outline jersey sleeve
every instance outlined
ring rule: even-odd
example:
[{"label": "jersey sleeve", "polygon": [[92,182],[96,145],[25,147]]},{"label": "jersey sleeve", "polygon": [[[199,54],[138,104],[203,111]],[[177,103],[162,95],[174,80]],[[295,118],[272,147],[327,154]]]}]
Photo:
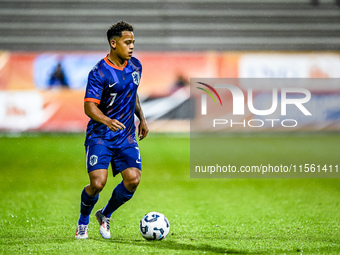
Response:
[{"label": "jersey sleeve", "polygon": [[89,73],[87,86],[86,88],[86,92],[84,100],[86,102],[94,102],[98,104],[100,103],[103,90],[104,86],[103,85],[103,81],[100,77],[100,76],[96,70],[93,70]]}]

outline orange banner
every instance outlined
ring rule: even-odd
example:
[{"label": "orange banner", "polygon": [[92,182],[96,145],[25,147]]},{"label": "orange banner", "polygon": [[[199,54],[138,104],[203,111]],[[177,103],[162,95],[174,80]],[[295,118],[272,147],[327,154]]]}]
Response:
[{"label": "orange banner", "polygon": [[[149,99],[143,103],[152,128],[158,131],[166,130],[189,131],[188,116],[182,113],[190,110],[188,103],[191,78],[340,78],[340,54],[336,52],[322,53],[243,52],[138,52],[134,55],[142,62],[143,68],[141,83],[138,92],[141,100]],[[53,52],[41,52],[31,53],[2,51],[0,55],[0,131],[25,131],[29,130],[74,132],[72,131],[85,131],[88,118],[83,111],[83,100],[88,74],[97,61],[106,56],[107,52],[85,52],[81,53]],[[318,93],[328,93],[339,88],[323,88]],[[171,123],[175,123],[172,128]]]}]

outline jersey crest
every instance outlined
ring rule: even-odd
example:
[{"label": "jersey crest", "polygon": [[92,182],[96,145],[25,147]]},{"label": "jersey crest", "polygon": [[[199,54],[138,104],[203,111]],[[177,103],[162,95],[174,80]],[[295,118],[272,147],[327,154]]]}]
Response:
[{"label": "jersey crest", "polygon": [[92,167],[93,166],[97,164],[98,160],[98,156],[96,155],[92,155],[90,158],[89,163]]},{"label": "jersey crest", "polygon": [[136,84],[138,86],[140,82],[140,76],[138,72],[136,71],[135,70],[132,74],[132,76],[134,84]]}]

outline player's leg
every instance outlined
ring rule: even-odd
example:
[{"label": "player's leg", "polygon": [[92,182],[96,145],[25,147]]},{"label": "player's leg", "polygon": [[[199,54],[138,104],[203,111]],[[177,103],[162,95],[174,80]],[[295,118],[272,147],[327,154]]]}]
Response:
[{"label": "player's leg", "polygon": [[97,211],[96,215],[99,222],[102,222],[101,229],[102,236],[105,238],[110,238],[109,225],[110,221],[109,221],[112,214],[114,212],[122,205],[126,202],[131,199],[140,181],[141,175],[141,161],[139,153],[138,145],[126,148],[117,151],[116,156],[111,163],[114,176],[119,172],[121,173],[123,179],[115,188],[112,193],[112,195],[106,206],[101,210]]},{"label": "player's leg", "polygon": [[104,208],[102,212],[106,217],[110,218],[112,213],[120,207],[124,203],[131,199],[140,181],[142,165],[141,164],[141,159],[137,143],[130,146],[117,150],[114,158],[111,163],[113,172],[114,175],[120,171],[123,181],[116,186],[108,203]]},{"label": "player's leg", "polygon": [[89,218],[92,211],[99,198],[99,194],[106,184],[108,173],[107,169],[97,169],[89,173],[90,184],[85,187],[82,192],[81,197],[80,216],[78,221],[76,234],[74,238],[81,239],[86,239],[88,236],[88,230]]},{"label": "player's leg", "polygon": [[99,194],[105,186],[107,181],[108,175],[108,170],[106,169],[99,169],[89,172],[89,174],[90,184],[85,187],[85,190],[87,194],[94,197],[99,195]]},{"label": "player's leg", "polygon": [[84,225],[89,223],[89,217],[93,208],[98,200],[100,191],[104,188],[105,185],[107,180],[108,172],[106,169],[99,169],[89,172],[90,184],[85,187],[82,192],[81,197],[81,212],[80,217],[78,223]]},{"label": "player's leg", "polygon": [[100,232],[103,238],[107,239],[110,238],[110,218],[113,212],[115,211],[122,205],[131,199],[139,183],[141,175],[141,170],[136,168],[128,168],[121,172],[123,181],[118,184],[115,188],[110,199],[107,204],[103,209],[97,211],[96,214],[97,219],[100,225]]},{"label": "player's leg", "polygon": [[110,218],[113,212],[115,211],[122,205],[132,198],[133,195],[140,181],[141,175],[141,170],[137,168],[131,167],[133,168],[128,168],[122,171],[121,173],[123,180],[123,181],[118,184],[113,191],[112,195],[110,199],[107,204],[102,211],[102,212],[106,217]]},{"label": "player's leg", "polygon": [[137,168],[133,167],[129,168],[128,168],[122,171],[121,173],[123,180],[124,185],[126,189],[130,192],[134,192],[137,188],[140,182],[141,176],[141,170]]},{"label": "player's leg", "polygon": [[94,207],[98,200],[100,191],[103,189],[106,183],[108,175],[107,169],[110,162],[111,155],[107,155],[109,150],[104,146],[95,146],[86,148],[87,162],[87,168],[90,181],[90,184],[85,187],[82,192],[81,197],[80,216],[77,224],[76,239],[86,239],[88,236],[88,228],[89,218],[92,211]]}]

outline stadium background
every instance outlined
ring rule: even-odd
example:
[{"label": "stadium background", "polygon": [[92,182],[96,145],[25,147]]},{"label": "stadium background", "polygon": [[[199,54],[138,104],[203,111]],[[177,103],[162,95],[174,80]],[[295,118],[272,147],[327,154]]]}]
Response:
[{"label": "stadium background", "polygon": [[[88,72],[97,61],[108,53],[109,49],[104,35],[109,23],[123,19],[135,25],[136,44],[135,54],[143,63],[143,77],[139,92],[144,104],[146,114],[153,131],[189,131],[188,118],[189,78],[340,78],[340,70],[339,11],[335,1],[322,1],[316,6],[309,1],[200,1],[187,0],[183,1],[132,1],[130,5],[124,1],[10,1],[5,0],[0,2],[0,83],[1,95],[0,130],[9,131],[28,131],[32,130],[45,131],[82,132],[86,126],[87,118],[82,111],[82,99]],[[339,94],[339,87],[330,88],[324,87],[322,92]],[[327,109],[328,111],[339,112],[339,108]],[[64,80],[60,81],[60,73],[64,74]],[[157,62],[157,71],[153,68]],[[57,73],[59,64],[61,72]]]},{"label": "stadium background", "polygon": [[[340,78],[340,16],[339,1],[279,0],[168,0],[98,1],[82,0],[77,1],[59,0],[38,1],[0,0],[0,160],[1,186],[0,229],[2,253],[73,253],[81,249],[90,253],[100,253],[103,248],[124,254],[159,252],[173,254],[186,252],[237,253],[271,253],[308,251],[318,253],[339,252],[339,180],[251,180],[193,180],[189,178],[189,78]],[[134,25],[136,42],[134,55],[143,62],[143,73],[139,92],[151,131],[147,141],[141,143],[144,169],[151,169],[143,174],[143,182],[132,203],[124,206],[113,227],[116,235],[111,242],[104,243],[92,232],[90,241],[82,246],[73,240],[74,226],[78,211],[79,193],[87,181],[82,144],[88,119],[83,112],[83,98],[87,75],[92,66],[109,51],[105,33],[109,25],[122,19]],[[338,149],[340,121],[339,85],[312,89],[325,99],[319,108],[333,113],[329,119],[315,119],[311,129],[306,126],[300,134],[241,135],[232,133],[229,137],[231,158],[250,164],[269,156],[274,158],[278,164],[296,157],[308,163],[313,159],[329,164],[338,164]],[[171,237],[160,244],[147,244],[139,242],[141,237],[135,231],[140,216],[156,208],[165,214],[172,224]],[[103,201],[111,195],[109,187],[101,193]],[[118,180],[110,180],[108,184],[113,187]],[[95,224],[91,221],[91,229],[95,229]]]}]

